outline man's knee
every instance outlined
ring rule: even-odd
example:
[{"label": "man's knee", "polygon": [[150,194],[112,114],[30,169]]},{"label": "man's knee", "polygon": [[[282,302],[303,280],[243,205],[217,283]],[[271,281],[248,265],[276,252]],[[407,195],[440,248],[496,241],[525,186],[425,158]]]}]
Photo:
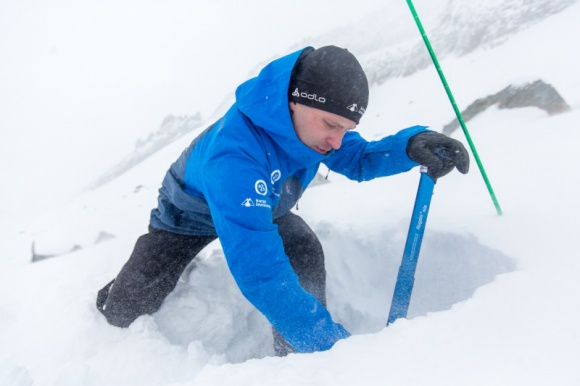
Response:
[{"label": "man's knee", "polygon": [[302,255],[306,254],[323,259],[323,251],[322,246],[317,236],[301,217],[300,217],[290,212],[275,221],[278,226],[279,233],[282,238],[286,252],[289,255],[295,253]]},{"label": "man's knee", "polygon": [[289,259],[291,265],[296,273],[303,288],[313,294],[324,306],[326,303],[325,289],[326,277],[326,273],[322,246],[317,236],[305,222],[299,216],[289,213],[276,221],[283,241],[285,252]]}]

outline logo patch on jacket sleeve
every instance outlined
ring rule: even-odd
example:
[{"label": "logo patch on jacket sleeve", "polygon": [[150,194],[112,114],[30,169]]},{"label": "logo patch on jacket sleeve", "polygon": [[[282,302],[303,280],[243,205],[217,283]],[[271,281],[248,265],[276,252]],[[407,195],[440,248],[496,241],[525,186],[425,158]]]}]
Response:
[{"label": "logo patch on jacket sleeve", "polygon": [[[255,198],[247,197],[241,204],[242,206],[247,207],[259,207],[272,208],[268,200],[260,198]],[[268,187],[267,183],[263,180],[260,179],[255,182],[254,186],[256,193],[262,196],[266,196],[268,193]]]},{"label": "logo patch on jacket sleeve", "polygon": [[251,198],[247,198],[247,199],[243,201],[241,205],[246,207],[250,207],[255,206],[255,205],[252,200]]},{"label": "logo patch on jacket sleeve", "polygon": [[242,203],[241,205],[247,207],[259,207],[270,208],[271,210],[271,205],[269,204],[267,200],[262,199],[258,199],[256,198],[254,202],[251,198],[246,198]]},{"label": "logo patch on jacket sleeve", "polygon": [[257,180],[255,183],[255,191],[259,194],[265,196],[268,192],[268,188],[266,182],[263,180]]},{"label": "logo patch on jacket sleeve", "polygon": [[277,169],[271,173],[271,180],[272,184],[273,184],[279,180],[280,180],[281,176],[281,174],[280,170]]}]

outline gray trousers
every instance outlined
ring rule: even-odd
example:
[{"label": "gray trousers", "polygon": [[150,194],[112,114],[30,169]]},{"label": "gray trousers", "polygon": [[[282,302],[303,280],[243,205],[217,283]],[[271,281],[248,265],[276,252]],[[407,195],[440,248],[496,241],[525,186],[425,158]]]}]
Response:
[{"label": "gray trousers", "polygon": [[[174,288],[188,264],[211,242],[217,238],[213,236],[195,236],[181,235],[150,227],[149,232],[139,238],[129,259],[123,267],[117,277],[98,292],[97,307],[112,326],[127,327],[140,315],[151,314],[159,309],[163,301]],[[313,295],[326,307],[325,286],[326,274],[322,247],[317,237],[307,224],[298,216],[290,212],[274,221],[282,238],[285,251],[292,267],[298,276],[301,286]],[[295,351],[277,331],[273,328],[275,353],[280,357]]]}]

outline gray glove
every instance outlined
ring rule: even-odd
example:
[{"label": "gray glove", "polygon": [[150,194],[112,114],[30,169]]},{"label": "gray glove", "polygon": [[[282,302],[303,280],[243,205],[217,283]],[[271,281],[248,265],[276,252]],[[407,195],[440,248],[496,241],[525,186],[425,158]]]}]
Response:
[{"label": "gray glove", "polygon": [[410,159],[428,168],[427,174],[436,181],[440,177],[444,176],[450,172],[456,167],[460,172],[464,174],[468,173],[469,167],[469,155],[462,143],[445,135],[435,132],[422,132],[411,137],[408,142],[406,152]]}]

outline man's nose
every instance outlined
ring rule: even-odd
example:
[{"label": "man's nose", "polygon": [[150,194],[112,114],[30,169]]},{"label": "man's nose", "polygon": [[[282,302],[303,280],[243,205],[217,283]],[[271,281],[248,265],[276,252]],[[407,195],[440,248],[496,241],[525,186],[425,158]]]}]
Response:
[{"label": "man's nose", "polygon": [[332,147],[334,150],[338,150],[341,146],[343,138],[346,132],[342,131],[337,131],[337,133],[329,137],[327,141]]}]

